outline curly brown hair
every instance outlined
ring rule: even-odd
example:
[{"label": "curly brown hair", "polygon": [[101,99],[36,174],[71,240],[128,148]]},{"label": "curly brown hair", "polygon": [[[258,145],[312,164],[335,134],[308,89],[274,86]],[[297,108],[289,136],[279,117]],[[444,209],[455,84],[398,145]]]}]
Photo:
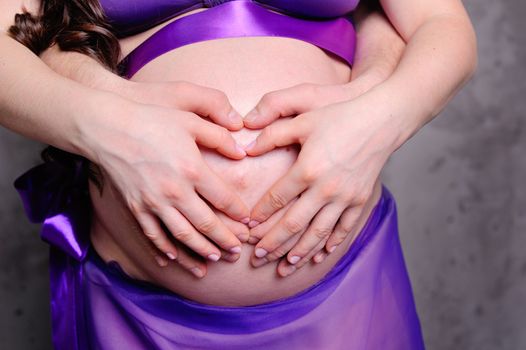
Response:
[{"label": "curly brown hair", "polygon": [[[9,28],[8,33],[11,37],[30,49],[34,54],[39,55],[48,48],[56,44],[63,51],[75,51],[86,55],[94,59],[112,71],[118,74],[118,61],[121,53],[118,40],[98,0],[42,0],[37,14],[31,14],[25,9],[20,13],[15,15],[14,24]],[[42,151],[42,159],[47,162],[58,162],[65,166],[72,166],[79,161],[85,163],[89,177],[102,191],[102,174],[97,166],[78,155],[66,152],[51,146],[49,146]]]}]

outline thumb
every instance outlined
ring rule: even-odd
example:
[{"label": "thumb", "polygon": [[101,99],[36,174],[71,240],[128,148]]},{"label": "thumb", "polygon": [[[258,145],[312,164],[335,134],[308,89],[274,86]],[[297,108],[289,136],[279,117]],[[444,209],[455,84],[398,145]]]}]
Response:
[{"label": "thumb", "polygon": [[300,144],[304,138],[305,132],[305,128],[301,125],[305,124],[297,122],[298,119],[290,119],[279,120],[264,128],[255,140],[245,147],[245,152],[251,156],[257,156],[270,151],[277,147],[287,146],[295,143]]},{"label": "thumb", "polygon": [[[288,88],[272,91],[264,94],[255,107],[245,115],[244,120],[245,127],[253,129],[259,129],[263,128],[279,118],[304,113],[310,110],[318,108],[326,104],[319,94],[321,85],[309,83],[302,83]],[[329,87],[325,86],[322,89]]]},{"label": "thumb", "polygon": [[177,93],[180,109],[192,112],[203,117],[208,118],[215,123],[224,127],[230,130],[240,130],[243,126],[243,120],[241,116],[231,104],[227,96],[223,91],[213,88],[203,86],[184,81],[177,82],[178,86]]}]

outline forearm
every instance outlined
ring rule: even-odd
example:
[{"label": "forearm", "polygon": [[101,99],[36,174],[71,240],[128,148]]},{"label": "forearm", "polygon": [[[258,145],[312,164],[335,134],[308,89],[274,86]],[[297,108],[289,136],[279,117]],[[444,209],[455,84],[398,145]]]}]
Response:
[{"label": "forearm", "polygon": [[357,41],[356,50],[351,75],[351,81],[345,86],[348,91],[348,95],[354,98],[361,95],[384,81],[392,74],[398,63],[405,47],[405,43],[387,19],[382,10],[369,6],[369,3],[362,2],[359,8],[355,11],[354,18],[356,26],[357,36]]},{"label": "forearm", "polygon": [[[475,69],[477,59],[475,34],[470,21],[465,11],[457,6],[453,6],[451,11],[442,9],[440,13],[429,16],[415,26],[399,24],[399,31],[404,39],[408,44],[396,69],[386,81],[370,92],[375,95],[374,100],[378,104],[378,95],[382,104],[388,108],[382,112],[387,118],[387,124],[398,133],[394,146],[398,148],[424,125],[434,118],[454,95],[467,81],[472,75]],[[396,23],[404,20],[394,15],[389,17]]]},{"label": "forearm", "polygon": [[371,2],[362,2],[360,6],[356,11],[354,17],[357,35],[357,42],[355,55],[352,70],[352,80],[362,76],[375,76],[382,81],[389,77],[396,67],[401,57],[405,47],[405,43],[389,21],[381,9],[371,5]]},{"label": "forearm", "polygon": [[57,73],[63,76],[89,87],[119,94],[124,97],[128,97],[134,83],[116,74],[105,67],[99,62],[93,58],[81,53],[70,51],[63,51],[56,45],[53,46],[44,51],[40,56],[43,61],[46,64]]},{"label": "forearm", "polygon": [[110,105],[106,102],[111,98],[107,94],[87,87],[58,75],[50,69],[35,55],[25,47],[5,34],[0,34],[0,46],[2,50],[0,54],[0,122],[3,126],[29,138],[90,158],[92,156],[84,141],[81,128],[83,121],[92,120],[95,116],[110,115],[104,111]]}]

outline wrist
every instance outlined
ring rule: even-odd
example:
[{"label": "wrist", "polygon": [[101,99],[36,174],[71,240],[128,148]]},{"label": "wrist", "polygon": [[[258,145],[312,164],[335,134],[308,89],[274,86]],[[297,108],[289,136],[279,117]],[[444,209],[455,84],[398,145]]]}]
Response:
[{"label": "wrist", "polygon": [[410,90],[392,79],[388,79],[383,84],[379,85],[375,92],[379,95],[378,103],[383,106],[384,126],[392,131],[393,135],[393,151],[397,150],[424,126],[431,118],[432,112],[426,109],[426,105],[413,96]]},{"label": "wrist", "polygon": [[81,112],[77,113],[73,119],[75,137],[72,138],[72,146],[77,153],[98,164],[100,163],[99,150],[104,143],[104,136],[107,131],[116,130],[123,131],[128,124],[131,117],[131,113],[134,109],[134,103],[115,93],[105,91],[95,90],[86,101],[85,107]]},{"label": "wrist", "polygon": [[369,91],[354,100],[348,102],[348,111],[347,115],[353,116],[359,116],[367,119],[367,128],[371,134],[370,137],[375,139],[374,143],[381,149],[389,153],[393,153],[399,148],[423,126],[422,120],[425,113],[412,103],[413,99],[409,96],[401,89],[389,84],[388,80],[374,87]]}]

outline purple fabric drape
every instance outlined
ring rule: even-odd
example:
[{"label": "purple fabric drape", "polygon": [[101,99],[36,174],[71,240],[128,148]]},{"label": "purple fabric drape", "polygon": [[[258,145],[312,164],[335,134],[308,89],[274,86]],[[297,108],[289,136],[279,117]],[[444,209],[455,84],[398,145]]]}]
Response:
[{"label": "purple fabric drape", "polygon": [[384,186],[382,196],[352,246],[327,275],[314,285],[292,296],[267,303],[244,307],[224,307],[198,303],[151,284],[133,279],[126,275],[116,262],[105,263],[89,246],[87,237],[90,213],[84,166],[80,163],[69,170],[59,164],[49,163],[32,169],[15,181],[15,185],[23,200],[28,217],[35,222],[43,222],[42,238],[51,244],[50,275],[53,335],[53,342],[56,350],[171,349],[324,349],[331,350],[364,349],[424,349],[420,326],[398,237],[395,201]]}]

